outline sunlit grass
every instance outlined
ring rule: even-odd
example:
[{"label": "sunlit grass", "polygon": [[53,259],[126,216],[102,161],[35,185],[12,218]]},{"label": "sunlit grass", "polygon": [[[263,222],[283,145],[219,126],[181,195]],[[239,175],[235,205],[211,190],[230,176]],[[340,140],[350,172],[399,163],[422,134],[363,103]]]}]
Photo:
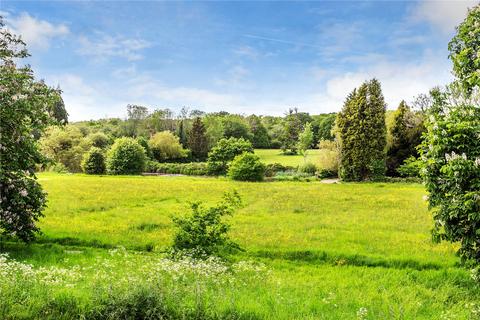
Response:
[{"label": "sunlit grass", "polygon": [[[257,154],[263,162],[268,164],[271,163],[279,163],[286,166],[290,166],[295,167],[304,163],[304,158],[301,154],[291,155],[284,155],[280,149],[255,149],[255,154]],[[313,150],[308,150],[306,160],[308,161],[315,162],[317,156],[323,151],[318,149],[311,149]]]},{"label": "sunlit grass", "polygon": [[[472,282],[467,271],[459,267],[454,245],[433,245],[430,238],[431,216],[423,200],[424,188],[417,184],[391,184],[377,183],[328,185],[317,182],[274,182],[252,183],[235,182],[222,178],[176,177],[126,177],[40,174],[40,181],[49,194],[49,206],[40,224],[44,233],[37,244],[28,246],[12,243],[3,244],[3,249],[16,259],[39,265],[70,267],[77,265],[88,267],[100,258],[110,258],[107,249],[119,245],[139,251],[139,259],[157,258],[169,246],[173,231],[170,216],[187,213],[191,201],[203,200],[208,204],[217,203],[224,191],[235,189],[243,196],[244,206],[229,220],[232,226],[231,237],[247,251],[234,255],[233,260],[252,260],[264,263],[272,274],[264,281],[236,287],[229,292],[210,288],[206,300],[210,308],[223,314],[232,309],[248,318],[285,319],[356,319],[359,308],[368,309],[367,319],[473,319],[473,312],[480,300],[480,289]],[[133,265],[115,261],[114,276],[124,277]],[[89,301],[91,275],[85,281],[76,294]]]}]

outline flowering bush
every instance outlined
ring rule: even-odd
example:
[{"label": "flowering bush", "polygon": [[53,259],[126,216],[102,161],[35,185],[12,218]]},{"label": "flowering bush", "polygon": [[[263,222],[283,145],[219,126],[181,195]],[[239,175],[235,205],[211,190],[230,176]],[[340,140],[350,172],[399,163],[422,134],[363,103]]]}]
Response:
[{"label": "flowering bush", "polygon": [[34,223],[41,217],[46,201],[45,194],[36,180],[34,172],[36,165],[42,165],[48,162],[39,151],[37,140],[49,125],[56,124],[61,121],[66,122],[66,114],[59,91],[50,88],[42,82],[36,82],[32,71],[28,66],[22,67],[17,67],[16,63],[28,56],[24,42],[12,34],[6,29],[0,17],[0,130],[0,233],[15,236],[25,241],[30,241],[39,230]]},{"label": "flowering bush", "polygon": [[433,232],[435,241],[446,240],[460,243],[459,255],[465,261],[480,263],[480,236],[478,232],[480,225],[480,97],[466,97],[450,88],[450,92],[433,91],[434,104],[429,112],[428,120],[426,124],[427,130],[422,151],[422,157],[425,168],[423,173],[426,186],[429,193],[429,204],[431,208],[435,208],[434,215],[435,224]]}]

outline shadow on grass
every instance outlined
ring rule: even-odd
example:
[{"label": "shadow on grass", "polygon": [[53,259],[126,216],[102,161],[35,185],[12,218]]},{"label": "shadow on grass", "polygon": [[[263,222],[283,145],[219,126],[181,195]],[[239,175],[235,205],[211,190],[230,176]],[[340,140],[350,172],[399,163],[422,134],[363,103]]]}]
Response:
[{"label": "shadow on grass", "polygon": [[333,254],[323,251],[268,251],[260,250],[249,254],[255,257],[303,262],[311,264],[330,264],[340,266],[346,265],[351,266],[357,266],[376,267],[400,269],[429,270],[439,270],[444,268],[444,266],[433,263],[424,263],[411,259],[385,259],[360,255]]}]

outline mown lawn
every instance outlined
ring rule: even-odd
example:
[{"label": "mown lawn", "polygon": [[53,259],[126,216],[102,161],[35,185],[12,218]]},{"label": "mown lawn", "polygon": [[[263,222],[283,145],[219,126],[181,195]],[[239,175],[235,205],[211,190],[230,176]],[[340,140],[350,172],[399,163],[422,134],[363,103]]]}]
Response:
[{"label": "mown lawn", "polygon": [[[295,155],[284,155],[280,149],[255,149],[255,154],[257,154],[263,162],[267,164],[272,163],[279,163],[286,166],[290,166],[295,167],[299,165],[303,164],[304,160],[303,156],[299,154]],[[313,149],[308,151],[306,159],[308,161],[315,162],[315,159],[322,151],[318,149]]]},{"label": "mown lawn", "polygon": [[[172,235],[171,216],[187,213],[189,202],[201,200],[211,205],[219,200],[224,191],[235,189],[243,196],[244,205],[230,220],[232,227],[231,235],[246,251],[233,256],[234,261],[251,260],[265,264],[269,272],[264,278],[225,290],[209,285],[204,302],[211,309],[227,315],[232,310],[243,316],[235,318],[299,319],[476,319],[475,311],[480,309],[480,290],[471,280],[467,271],[458,266],[454,246],[446,244],[434,245],[430,239],[431,217],[422,198],[424,191],[422,185],[377,183],[328,185],[317,182],[277,182],[249,183],[233,182],[223,178],[179,177],[125,177],[41,174],[40,181],[49,194],[49,206],[40,224],[44,233],[37,244],[27,246],[8,242],[1,247],[14,258],[40,266],[90,266],[101,258],[110,259],[108,249],[120,245],[138,252],[133,259],[154,259],[169,247]],[[70,291],[88,301],[95,273],[88,268],[86,280]],[[119,279],[136,270],[135,263],[111,256]],[[186,293],[187,301],[198,301],[198,297]]]}]

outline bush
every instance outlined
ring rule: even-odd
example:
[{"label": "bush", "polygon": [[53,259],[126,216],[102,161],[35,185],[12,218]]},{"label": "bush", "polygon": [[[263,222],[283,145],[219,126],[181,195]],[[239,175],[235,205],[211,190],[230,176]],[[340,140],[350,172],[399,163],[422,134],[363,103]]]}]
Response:
[{"label": "bush", "polygon": [[315,164],[310,162],[307,162],[298,167],[298,172],[308,174],[313,176],[317,172],[317,168]]},{"label": "bush", "polygon": [[334,177],[338,176],[339,157],[339,153],[336,149],[332,150],[324,148],[326,149],[321,149],[316,159],[316,166],[318,167],[318,171],[326,173],[330,177]]},{"label": "bush", "polygon": [[148,158],[152,158],[152,155],[148,141],[145,137],[141,136],[136,138],[137,142],[145,149],[145,153]]},{"label": "bush", "polygon": [[101,149],[96,147],[92,147],[83,157],[82,166],[84,173],[89,174],[104,174],[106,170],[105,158],[104,154]]},{"label": "bush", "polygon": [[188,153],[182,146],[180,143],[179,138],[169,131],[163,131],[157,133],[149,139],[149,145],[153,158],[161,162],[168,160],[184,158],[187,157]]},{"label": "bush", "polygon": [[407,158],[404,162],[397,170],[398,173],[403,177],[420,177],[421,170],[423,165],[421,160],[412,156],[408,158]]},{"label": "bush", "polygon": [[114,143],[108,152],[107,157],[107,171],[111,174],[139,174],[144,170],[146,157],[144,148],[133,138],[124,137],[122,138],[116,139]]},{"label": "bush", "polygon": [[316,178],[311,176],[311,175],[304,173],[299,173],[298,170],[291,170],[287,171],[281,172],[276,173],[274,177],[273,178],[274,181],[304,181],[308,182],[312,180],[315,180]]},{"label": "bush", "polygon": [[208,175],[208,168],[207,163],[203,162],[181,163],[161,163],[153,161],[148,161],[146,172],[157,173],[173,174],[194,175]]},{"label": "bush", "polygon": [[253,153],[253,148],[251,142],[246,140],[242,138],[234,138],[232,137],[227,139],[226,138],[220,139],[217,143],[208,154],[208,164],[209,170],[211,174],[226,174],[228,167],[228,163],[233,160],[236,156],[241,154],[245,152]]},{"label": "bush", "polygon": [[285,166],[279,163],[271,163],[266,165],[265,174],[266,177],[271,177],[275,176],[275,174],[279,172],[290,171],[294,170],[296,168],[289,166]]},{"label": "bush", "polygon": [[191,204],[192,215],[184,217],[176,217],[172,219],[177,229],[173,243],[172,250],[174,254],[180,254],[186,251],[195,256],[200,257],[215,255],[219,256],[226,251],[233,249],[239,249],[239,246],[228,238],[227,233],[230,229],[229,225],[222,221],[222,218],[227,215],[232,215],[235,209],[241,205],[241,198],[237,192],[225,193],[223,200],[215,206],[207,208],[202,206],[199,202]]},{"label": "bush", "polygon": [[229,167],[228,172],[228,176],[234,180],[247,181],[262,181],[264,177],[265,171],[265,165],[261,162],[259,157],[254,154],[246,152],[234,158]]}]

